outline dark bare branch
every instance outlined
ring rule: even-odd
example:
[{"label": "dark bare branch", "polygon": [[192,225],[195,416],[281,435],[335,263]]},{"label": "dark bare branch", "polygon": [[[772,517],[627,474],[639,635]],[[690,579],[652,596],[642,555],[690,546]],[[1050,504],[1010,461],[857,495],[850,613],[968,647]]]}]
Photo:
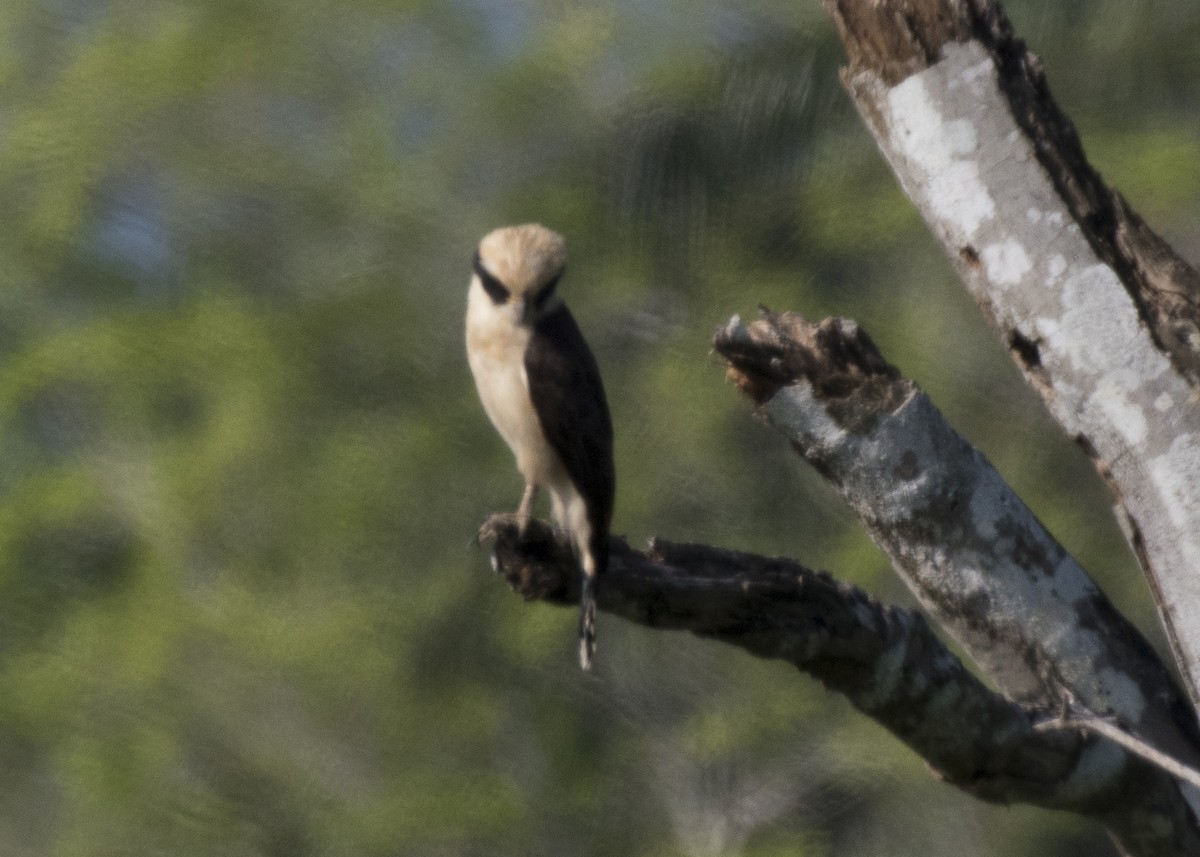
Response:
[{"label": "dark bare branch", "polygon": [[[988,689],[942,644],[919,613],[879,603],[861,590],[787,560],[654,539],[646,552],[634,551],[622,539],[612,538],[610,566],[596,593],[598,610],[659,630],[682,630],[739,647],[761,657],[785,660],[843,695],[922,756],[946,780],[981,799],[1001,803],[1021,802],[1080,813],[1101,821],[1133,855],[1188,855],[1200,848],[1188,811],[1170,777],[1104,737],[1085,737],[1073,730],[1038,727],[1045,717]],[[512,515],[495,515],[484,522],[479,538],[494,541],[494,568],[525,598],[574,608],[579,594],[579,569],[569,550],[542,521],[532,521],[522,534]]]}]

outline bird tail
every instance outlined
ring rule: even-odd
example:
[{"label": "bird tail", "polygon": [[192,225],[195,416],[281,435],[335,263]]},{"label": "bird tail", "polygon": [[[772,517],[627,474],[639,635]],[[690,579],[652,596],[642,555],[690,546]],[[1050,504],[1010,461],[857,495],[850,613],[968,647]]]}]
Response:
[{"label": "bird tail", "polygon": [[594,583],[595,579],[593,575],[584,574],[582,584],[579,627],[579,656],[581,668],[585,671],[591,671],[595,648],[595,606]]}]

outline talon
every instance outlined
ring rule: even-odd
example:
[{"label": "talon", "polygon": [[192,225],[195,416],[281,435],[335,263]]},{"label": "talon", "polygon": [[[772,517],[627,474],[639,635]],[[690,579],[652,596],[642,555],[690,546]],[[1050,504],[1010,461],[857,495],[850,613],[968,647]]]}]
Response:
[{"label": "talon", "polygon": [[477,528],[476,533],[472,542],[473,546],[480,546],[485,540],[496,537],[496,531],[493,522],[495,516],[490,514],[484,516]]}]

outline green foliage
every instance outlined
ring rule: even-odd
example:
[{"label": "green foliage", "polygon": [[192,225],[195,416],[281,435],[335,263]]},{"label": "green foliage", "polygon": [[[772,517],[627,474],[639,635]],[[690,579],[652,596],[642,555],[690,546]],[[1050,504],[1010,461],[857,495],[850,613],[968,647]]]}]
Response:
[{"label": "green foliage", "polygon": [[[478,405],[462,353],[462,314],[471,248],[488,227],[538,218],[568,234],[573,262],[564,289],[601,360],[617,425],[618,531],[792,555],[898,601],[908,598],[827,488],[750,416],[707,352],[712,327],[757,305],[855,317],[991,457],[1140,620],[1153,622],[1131,560],[1122,552],[1097,480],[1040,414],[892,180],[837,85],[840,48],[816,4],[379,2],[285,3],[267,0],[11,3],[0,5],[0,556],[0,852],[18,854],[338,855],[687,854],[805,855],[955,853],[1072,853],[1096,843],[1074,823],[1026,813],[1017,851],[1002,845],[1016,823],[933,782],[910,752],[793,671],[706,643],[601,620],[598,676],[573,668],[572,613],[516,602],[468,544],[482,515],[516,505],[520,479]],[[1076,3],[1069,14],[1012,4],[1101,167],[1151,219],[1181,233],[1195,216],[1194,88],[1177,74],[1197,38],[1197,17],[1182,0],[1117,16]],[[937,837],[906,836],[903,822],[936,803],[970,821]],[[749,826],[735,811],[740,794],[781,801],[779,812]],[[1120,72],[1129,111],[1091,83]]]}]

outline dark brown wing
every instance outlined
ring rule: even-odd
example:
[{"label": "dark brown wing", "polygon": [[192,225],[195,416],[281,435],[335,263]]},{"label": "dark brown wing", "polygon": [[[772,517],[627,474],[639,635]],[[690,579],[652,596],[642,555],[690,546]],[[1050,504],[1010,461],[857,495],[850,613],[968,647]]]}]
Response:
[{"label": "dark brown wing", "polygon": [[593,531],[592,548],[600,573],[607,567],[608,540],[615,490],[612,425],[598,366],[576,323],[564,304],[537,320],[524,358],[532,401],[547,439],[562,460],[570,478],[586,501]]}]

